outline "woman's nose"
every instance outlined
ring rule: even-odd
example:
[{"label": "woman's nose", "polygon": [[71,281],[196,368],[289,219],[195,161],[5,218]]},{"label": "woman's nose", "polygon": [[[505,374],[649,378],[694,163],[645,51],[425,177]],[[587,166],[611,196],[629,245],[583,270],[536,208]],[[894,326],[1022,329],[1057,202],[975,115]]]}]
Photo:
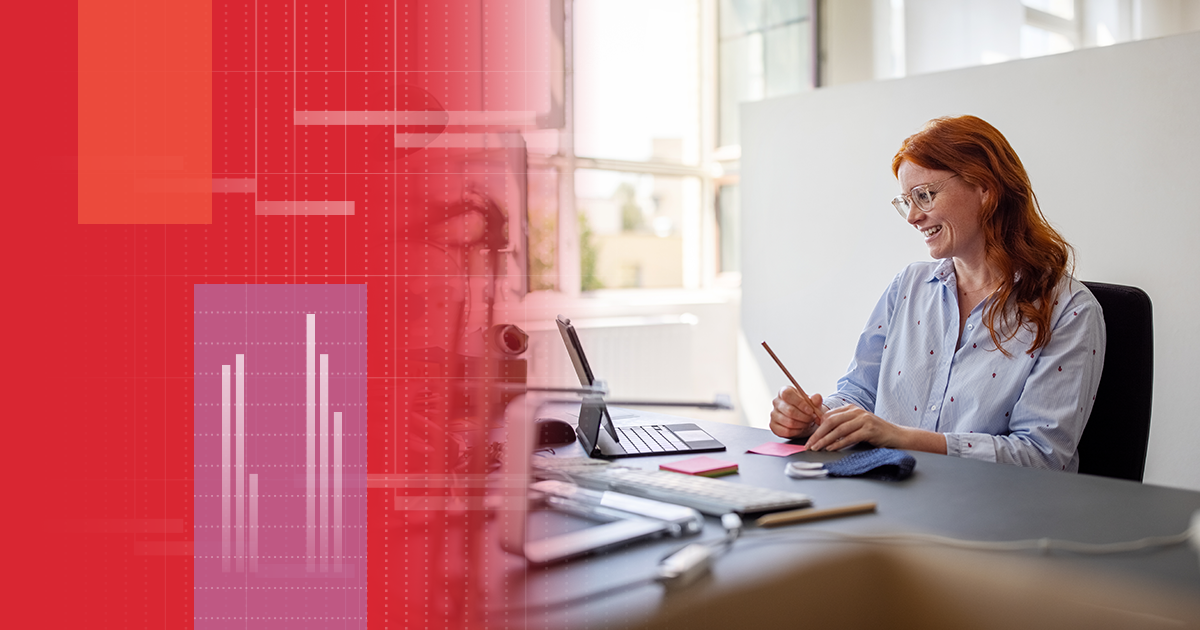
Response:
[{"label": "woman's nose", "polygon": [[907,221],[914,226],[920,219],[924,217],[925,212],[919,209],[915,203],[909,203],[909,211],[907,217]]}]

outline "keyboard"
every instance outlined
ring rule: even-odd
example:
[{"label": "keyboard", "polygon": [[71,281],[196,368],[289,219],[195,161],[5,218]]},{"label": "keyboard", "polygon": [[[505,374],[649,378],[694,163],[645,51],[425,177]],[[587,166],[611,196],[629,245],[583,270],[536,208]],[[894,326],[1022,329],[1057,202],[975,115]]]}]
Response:
[{"label": "keyboard", "polygon": [[810,506],[812,502],[808,496],[800,493],[758,487],[705,477],[660,470],[646,470],[613,466],[605,469],[572,475],[575,482],[584,487],[618,492],[694,508],[705,514],[717,516],[732,512],[744,515],[757,514]]},{"label": "keyboard", "polygon": [[644,426],[616,427],[620,439],[619,443],[627,453],[634,453],[638,454],[655,452],[664,453],[675,451],[686,451],[690,450],[688,445],[681,440],[667,427],[659,425],[642,425]]}]

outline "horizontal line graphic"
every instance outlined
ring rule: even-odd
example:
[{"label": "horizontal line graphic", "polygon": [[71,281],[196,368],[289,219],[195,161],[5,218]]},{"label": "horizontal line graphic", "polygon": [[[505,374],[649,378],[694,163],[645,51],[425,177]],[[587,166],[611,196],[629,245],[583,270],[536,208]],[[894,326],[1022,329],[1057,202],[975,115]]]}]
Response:
[{"label": "horizontal line graphic", "polygon": [[354,215],[354,201],[258,201],[255,205],[255,215],[311,216],[318,215],[343,215],[347,216]]},{"label": "horizontal line graphic", "polygon": [[531,111],[295,111],[294,124],[299,125],[443,125],[476,126],[488,125],[505,126],[535,126],[537,112]]}]

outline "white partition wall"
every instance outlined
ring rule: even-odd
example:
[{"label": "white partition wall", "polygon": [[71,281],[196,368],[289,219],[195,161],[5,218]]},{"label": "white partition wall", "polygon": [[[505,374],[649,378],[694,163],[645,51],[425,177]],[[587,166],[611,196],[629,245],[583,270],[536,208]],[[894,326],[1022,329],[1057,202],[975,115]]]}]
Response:
[{"label": "white partition wall", "polygon": [[[742,106],[743,328],[752,347],[766,339],[809,391],[829,392],[846,367],[862,325],[887,283],[908,262],[928,259],[928,252],[916,231],[898,216],[888,201],[899,192],[889,164],[901,141],[932,117],[970,113],[988,120],[1005,134],[1025,163],[1044,212],[1077,250],[1077,278],[1140,286],[1150,294],[1155,310],[1155,375],[1154,410],[1145,480],[1149,483],[1200,490],[1200,412],[1196,403],[1200,374],[1200,133],[1200,34],[1189,34],[1014,62],[887,81],[840,86]],[[764,353],[754,353],[770,388],[779,388],[787,381]]]}]

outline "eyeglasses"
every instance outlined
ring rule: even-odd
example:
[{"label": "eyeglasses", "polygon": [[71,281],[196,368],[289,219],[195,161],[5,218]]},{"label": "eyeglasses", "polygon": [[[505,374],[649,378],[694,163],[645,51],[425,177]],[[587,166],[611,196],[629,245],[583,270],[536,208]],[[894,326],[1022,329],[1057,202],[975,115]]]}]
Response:
[{"label": "eyeglasses", "polygon": [[925,212],[932,210],[937,191],[930,190],[932,187],[959,176],[955,174],[948,178],[935,182],[919,185],[912,188],[909,194],[902,194],[895,197],[891,203],[902,217],[907,218],[913,203],[919,209]]}]

